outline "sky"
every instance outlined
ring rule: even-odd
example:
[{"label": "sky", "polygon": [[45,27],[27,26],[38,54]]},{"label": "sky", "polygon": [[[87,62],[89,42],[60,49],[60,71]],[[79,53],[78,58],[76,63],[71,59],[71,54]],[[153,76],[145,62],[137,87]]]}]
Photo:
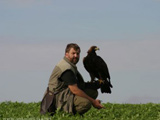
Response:
[{"label": "sky", "polygon": [[77,66],[85,81],[90,81],[90,76],[83,66],[82,59],[87,55],[87,51],[93,44],[101,49],[96,53],[105,60],[108,66],[111,78],[111,82],[113,86],[112,90],[112,94],[103,94],[99,91],[98,99],[102,100],[105,104],[106,102],[115,103],[160,103],[159,87],[160,83],[159,77],[160,73],[160,57],[159,53],[160,49],[160,13],[160,0],[44,0],[1,0],[0,3],[0,102],[6,101],[31,102],[37,102],[41,101],[48,84],[49,78],[54,67],[63,57],[65,48],[68,43],[77,43],[81,48],[81,57]]}]

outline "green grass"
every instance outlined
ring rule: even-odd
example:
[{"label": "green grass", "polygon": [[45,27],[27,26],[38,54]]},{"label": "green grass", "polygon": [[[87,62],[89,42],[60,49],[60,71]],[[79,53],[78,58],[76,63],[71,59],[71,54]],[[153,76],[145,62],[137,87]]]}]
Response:
[{"label": "green grass", "polygon": [[5,101],[7,102],[4,102],[0,103],[0,120],[47,120],[51,119],[58,120],[100,120],[160,120],[160,104],[155,104],[151,103],[145,104],[118,104],[108,103],[102,104],[107,108],[105,109],[98,110],[94,108],[92,108],[83,116],[78,115],[78,114],[74,116],[70,114],[57,110],[55,115],[53,116],[52,117],[47,114],[45,115],[40,115],[39,111],[40,107],[40,102],[36,103],[24,103]]}]

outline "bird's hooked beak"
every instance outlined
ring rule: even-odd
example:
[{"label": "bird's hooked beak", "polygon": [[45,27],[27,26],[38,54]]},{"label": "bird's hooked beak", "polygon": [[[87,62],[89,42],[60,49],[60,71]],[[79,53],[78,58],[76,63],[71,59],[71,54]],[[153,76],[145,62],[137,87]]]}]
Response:
[{"label": "bird's hooked beak", "polygon": [[95,49],[96,52],[96,50],[100,50],[97,46]]}]

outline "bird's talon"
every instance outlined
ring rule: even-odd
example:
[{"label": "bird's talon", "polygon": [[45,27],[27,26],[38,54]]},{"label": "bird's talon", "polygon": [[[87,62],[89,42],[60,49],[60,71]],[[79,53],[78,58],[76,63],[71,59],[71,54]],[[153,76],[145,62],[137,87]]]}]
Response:
[{"label": "bird's talon", "polygon": [[102,83],[103,85],[104,81],[100,79],[98,80],[101,85]]}]

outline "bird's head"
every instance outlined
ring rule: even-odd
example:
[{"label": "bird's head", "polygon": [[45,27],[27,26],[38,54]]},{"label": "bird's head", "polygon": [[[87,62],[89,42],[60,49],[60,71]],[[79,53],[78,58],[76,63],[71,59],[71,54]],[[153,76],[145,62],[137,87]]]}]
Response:
[{"label": "bird's head", "polygon": [[99,50],[101,50],[96,46],[91,46],[87,53],[91,53],[96,51]]}]

